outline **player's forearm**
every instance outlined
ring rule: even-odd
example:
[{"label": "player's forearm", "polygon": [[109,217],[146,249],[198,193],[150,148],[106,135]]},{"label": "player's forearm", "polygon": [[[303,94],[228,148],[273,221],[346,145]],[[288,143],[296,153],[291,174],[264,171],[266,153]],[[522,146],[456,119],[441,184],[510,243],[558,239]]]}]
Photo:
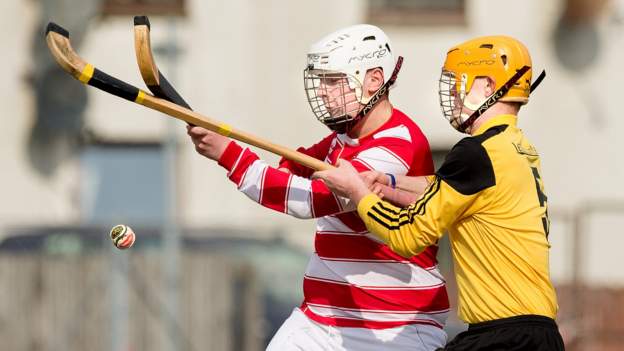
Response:
[{"label": "player's forearm", "polygon": [[415,202],[419,197],[417,194],[396,188],[394,189],[389,186],[384,185],[380,185],[381,191],[383,195],[383,199],[397,206],[402,207],[406,207],[411,204]]},{"label": "player's forearm", "polygon": [[409,216],[407,211],[380,200],[377,196],[371,193],[361,198],[358,204],[358,213],[366,225],[367,229],[386,244],[394,251],[404,257],[410,257],[420,253],[427,247],[436,242],[433,240],[412,223],[408,221]]},{"label": "player's forearm", "polygon": [[411,176],[393,175],[395,182],[395,188],[389,185],[393,182],[388,180],[386,184],[377,183],[372,186],[373,192],[378,193],[378,189],[383,195],[383,199],[391,203],[400,207],[406,207],[415,202],[420,198],[428,186],[429,184],[429,179],[424,176],[415,177]]},{"label": "player's forearm", "polygon": [[248,149],[244,149],[233,141],[226,149],[219,161],[220,165],[228,170],[228,178],[237,185],[238,190],[244,193],[247,197],[263,206],[279,212],[285,213],[294,217],[304,219],[315,218],[343,212],[344,207],[321,181],[316,181],[290,174],[269,166],[254,153]]},{"label": "player's forearm", "polygon": [[396,189],[406,192],[412,195],[415,198],[409,203],[412,203],[416,200],[421,197],[424,192],[431,182],[431,176],[409,176],[395,175],[396,183]]}]

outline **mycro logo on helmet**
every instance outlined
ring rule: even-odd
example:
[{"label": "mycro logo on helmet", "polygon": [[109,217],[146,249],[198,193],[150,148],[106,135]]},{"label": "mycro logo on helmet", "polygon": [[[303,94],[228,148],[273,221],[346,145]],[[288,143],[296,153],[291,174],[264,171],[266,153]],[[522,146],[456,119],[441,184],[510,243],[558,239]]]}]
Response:
[{"label": "mycro logo on helmet", "polygon": [[361,55],[351,57],[348,62],[348,63],[352,63],[352,61],[363,61],[367,59],[371,59],[376,58],[378,59],[384,57],[388,52],[388,50],[384,48],[377,50]]},{"label": "mycro logo on helmet", "polygon": [[486,65],[492,65],[496,62],[495,61],[494,59],[485,60],[484,58],[484,60],[466,61],[458,63],[458,66],[464,65],[467,66],[476,66],[485,64]]}]

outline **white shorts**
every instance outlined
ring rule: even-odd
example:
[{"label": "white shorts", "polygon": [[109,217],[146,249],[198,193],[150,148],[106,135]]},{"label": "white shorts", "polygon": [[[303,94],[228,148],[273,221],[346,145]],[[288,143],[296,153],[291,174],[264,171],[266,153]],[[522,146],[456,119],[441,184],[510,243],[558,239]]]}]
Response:
[{"label": "white shorts", "polygon": [[388,329],[373,329],[329,326],[321,324],[309,319],[299,308],[295,308],[293,312],[278,330],[267,347],[266,351],[289,351],[293,350],[322,351],[330,350],[335,351],[364,351],[395,350],[426,351],[440,349],[445,345],[447,336],[443,330],[434,326],[414,324]]}]

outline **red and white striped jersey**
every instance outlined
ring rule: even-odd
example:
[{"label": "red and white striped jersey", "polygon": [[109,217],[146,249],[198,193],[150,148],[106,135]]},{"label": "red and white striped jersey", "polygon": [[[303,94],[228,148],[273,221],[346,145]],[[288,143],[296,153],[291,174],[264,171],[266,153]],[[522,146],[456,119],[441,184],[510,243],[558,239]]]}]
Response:
[{"label": "red and white striped jersey", "polygon": [[[334,195],[321,180],[309,180],[312,170],[288,160],[282,160],[279,167],[290,169],[290,174],[269,166],[251,151],[231,141],[218,163],[229,170],[228,176],[248,197],[266,207],[300,218],[317,218],[315,248],[304,277],[304,299],[301,308],[308,317],[320,323],[345,327],[390,328],[408,324],[428,324],[440,327],[444,325],[449,309],[449,303],[444,280],[437,267],[437,246],[431,246],[419,255],[407,259],[393,252],[367,231],[350,200]],[[358,171],[373,170],[400,175],[418,175],[433,174],[434,170],[428,142],[416,124],[401,112],[395,109],[390,119],[376,131],[360,139],[351,139],[345,134],[333,133],[311,147],[297,150],[334,165],[340,157],[350,161]]]}]

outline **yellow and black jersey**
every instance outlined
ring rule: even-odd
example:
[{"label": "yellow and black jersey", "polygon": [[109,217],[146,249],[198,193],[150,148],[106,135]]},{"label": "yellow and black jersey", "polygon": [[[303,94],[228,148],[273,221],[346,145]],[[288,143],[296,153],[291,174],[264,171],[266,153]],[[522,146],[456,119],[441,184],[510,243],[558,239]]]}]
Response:
[{"label": "yellow and black jersey", "polygon": [[555,318],[557,310],[556,296],[549,277],[549,256],[547,204],[540,172],[540,160],[535,149],[516,126],[517,117],[513,115],[500,115],[489,120],[480,127],[475,135],[463,139],[453,147],[423,196],[415,203],[406,208],[398,208],[370,194],[359,202],[358,211],[369,230],[384,241],[396,252],[406,257],[411,257],[436,242],[445,232],[449,232],[459,293],[459,317],[467,323],[475,323],[515,316],[532,314]]}]

